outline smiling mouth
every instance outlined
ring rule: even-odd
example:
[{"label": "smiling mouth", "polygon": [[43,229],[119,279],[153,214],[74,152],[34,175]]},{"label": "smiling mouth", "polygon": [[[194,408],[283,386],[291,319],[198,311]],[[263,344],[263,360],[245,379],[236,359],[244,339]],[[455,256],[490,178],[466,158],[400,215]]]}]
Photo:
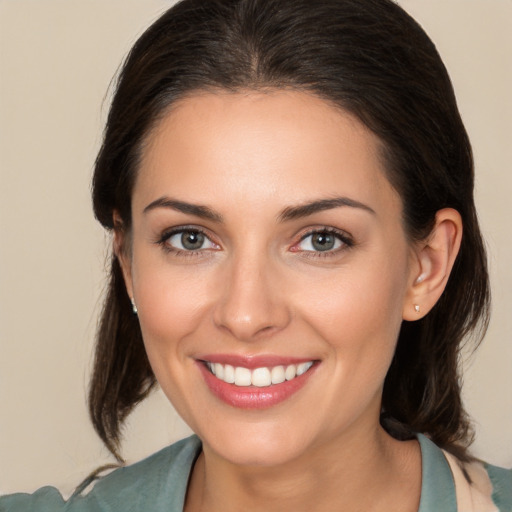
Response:
[{"label": "smiling mouth", "polygon": [[273,385],[280,384],[286,381],[291,381],[307,372],[313,366],[314,361],[303,362],[298,364],[281,365],[270,367],[263,367],[252,369],[239,366],[234,366],[227,364],[215,363],[208,361],[204,361],[205,365],[216,378],[226,383],[241,387],[255,386],[256,387],[269,387]]}]

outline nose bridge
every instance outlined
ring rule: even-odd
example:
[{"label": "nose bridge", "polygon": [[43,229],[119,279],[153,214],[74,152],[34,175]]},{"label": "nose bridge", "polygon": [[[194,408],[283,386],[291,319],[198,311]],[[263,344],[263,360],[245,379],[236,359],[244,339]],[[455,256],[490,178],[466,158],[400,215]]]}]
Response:
[{"label": "nose bridge", "polygon": [[263,333],[268,333],[282,329],[289,322],[289,312],[279,285],[278,272],[278,264],[260,247],[234,254],[229,258],[228,269],[225,275],[226,280],[223,284],[220,298],[216,306],[215,321],[218,326],[229,331],[233,336],[242,341],[250,340],[256,338]]}]

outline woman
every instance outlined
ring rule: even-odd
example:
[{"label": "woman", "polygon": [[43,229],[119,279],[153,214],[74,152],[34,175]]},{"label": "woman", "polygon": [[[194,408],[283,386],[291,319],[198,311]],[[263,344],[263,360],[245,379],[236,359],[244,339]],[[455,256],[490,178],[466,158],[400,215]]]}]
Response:
[{"label": "woman", "polygon": [[88,494],[82,488],[65,504],[55,490],[44,489],[31,496],[14,495],[0,501],[7,510],[234,510],[494,510],[512,507],[511,472],[473,462],[468,450],[472,432],[461,403],[457,366],[460,343],[467,335],[485,331],[489,298],[485,256],[474,208],[471,150],[444,67],[427,35],[397,6],[388,0],[326,0],[313,4],[305,0],[187,0],[170,9],[136,43],[120,75],[94,177],[93,195],[96,218],[115,235],[111,281],[99,333],[89,402],[93,424],[106,445],[119,459],[119,428],[129,412],[158,384],[197,435],[131,467],[119,470],[99,481]]}]

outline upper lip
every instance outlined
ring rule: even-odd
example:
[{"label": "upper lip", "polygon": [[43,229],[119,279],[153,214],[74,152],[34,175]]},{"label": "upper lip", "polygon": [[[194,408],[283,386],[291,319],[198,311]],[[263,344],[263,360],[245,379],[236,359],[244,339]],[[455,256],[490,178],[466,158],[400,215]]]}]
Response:
[{"label": "upper lip", "polygon": [[316,358],[306,357],[296,357],[273,355],[269,354],[255,355],[221,354],[208,354],[200,357],[196,358],[201,361],[206,361],[214,363],[227,364],[237,367],[242,367],[250,369],[254,369],[264,367],[284,366],[294,364],[298,364],[311,361],[316,361]]}]

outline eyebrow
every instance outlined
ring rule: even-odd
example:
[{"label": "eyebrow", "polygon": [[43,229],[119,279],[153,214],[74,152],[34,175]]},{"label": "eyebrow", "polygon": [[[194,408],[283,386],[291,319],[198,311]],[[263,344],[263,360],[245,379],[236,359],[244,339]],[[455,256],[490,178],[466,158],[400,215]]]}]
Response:
[{"label": "eyebrow", "polygon": [[358,201],[345,197],[336,197],[334,198],[317,200],[297,206],[285,208],[279,216],[279,221],[289,221],[309,216],[315,213],[340,207],[349,207],[361,209],[375,215],[376,213],[372,208]]},{"label": "eyebrow", "polygon": [[154,201],[145,207],[143,213],[145,214],[152,210],[159,208],[168,208],[180,212],[193,215],[197,217],[213,221],[218,223],[222,223],[223,219],[221,215],[210,208],[206,206],[194,204],[170,198],[164,196]]},{"label": "eyebrow", "polygon": [[[300,205],[285,208],[278,217],[279,221],[284,222],[309,216],[315,213],[341,207],[349,207],[361,209],[375,215],[375,211],[370,207],[358,201],[345,197],[334,197],[336,198],[322,199],[313,201]],[[144,215],[152,210],[159,208],[168,208],[182,213],[189,214],[218,223],[223,223],[223,217],[208,206],[202,205],[198,205],[178,200],[164,196],[152,202],[143,209]]]}]

